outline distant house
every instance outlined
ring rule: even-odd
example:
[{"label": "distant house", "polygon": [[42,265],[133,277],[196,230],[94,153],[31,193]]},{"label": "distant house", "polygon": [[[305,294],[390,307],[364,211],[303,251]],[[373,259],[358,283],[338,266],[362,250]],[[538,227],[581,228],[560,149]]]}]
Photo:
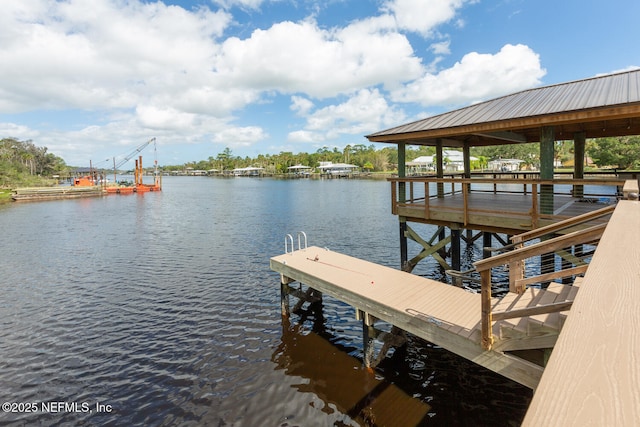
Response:
[{"label": "distant house", "polygon": [[[462,151],[452,150],[443,150],[443,156],[445,165],[444,170],[452,172],[464,171],[464,157]],[[470,155],[470,161],[476,161],[479,159]]]},{"label": "distant house", "polygon": [[262,175],[264,168],[258,167],[246,167],[244,168],[236,168],[232,170],[232,172],[234,176],[253,177],[257,177],[262,176]]},{"label": "distant house", "polygon": [[434,161],[434,156],[421,156],[411,161],[406,162],[407,170],[407,175],[418,175],[433,171],[436,169]]},{"label": "distant house", "polygon": [[321,171],[321,173],[333,176],[347,176],[353,173],[359,167],[356,165],[342,163],[320,162],[319,168]]},{"label": "distant house", "polygon": [[523,160],[515,159],[496,159],[488,162],[488,167],[490,170],[504,172],[516,172],[520,170],[520,164],[524,162]]},{"label": "distant house", "polygon": [[[437,160],[436,156],[421,156],[411,161],[406,162],[407,170],[407,175],[418,175],[437,170],[436,169],[436,164]],[[462,151],[452,150],[443,150],[444,170],[451,172],[464,171],[464,157]],[[470,155],[470,161],[476,161],[479,159]]]},{"label": "distant house", "polygon": [[298,164],[298,165],[291,166],[287,168],[288,172],[297,175],[309,175],[311,167],[303,165]]}]

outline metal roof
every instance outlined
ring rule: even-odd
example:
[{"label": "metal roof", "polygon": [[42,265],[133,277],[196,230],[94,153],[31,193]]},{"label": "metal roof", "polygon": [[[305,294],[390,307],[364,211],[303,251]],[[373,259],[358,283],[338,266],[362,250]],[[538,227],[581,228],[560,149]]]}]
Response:
[{"label": "metal roof", "polygon": [[457,146],[465,142],[475,145],[534,142],[539,141],[540,127],[554,125],[556,132],[572,138],[573,132],[585,132],[588,137],[631,135],[640,134],[640,69],[636,70],[526,90],[371,134],[366,137],[373,142],[403,142],[426,145],[433,145],[437,139],[448,139],[449,145]]}]

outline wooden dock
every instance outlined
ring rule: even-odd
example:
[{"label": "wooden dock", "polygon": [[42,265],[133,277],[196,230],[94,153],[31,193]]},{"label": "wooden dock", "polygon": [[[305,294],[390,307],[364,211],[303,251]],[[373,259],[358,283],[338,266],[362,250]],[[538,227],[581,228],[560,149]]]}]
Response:
[{"label": "wooden dock", "polygon": [[[391,178],[392,213],[409,221],[448,226],[455,224],[462,228],[500,233],[514,234],[548,225],[598,209],[608,204],[615,203],[617,196],[625,181],[620,179],[556,180],[523,179],[503,180],[480,178],[444,178],[421,177],[417,178]],[[545,186],[552,191],[546,199],[544,194]],[[589,193],[594,189],[599,189],[608,193]],[[440,193],[434,190],[435,185],[441,187]]]},{"label": "wooden dock", "polygon": [[[592,226],[510,251],[475,263],[482,278],[482,292],[478,294],[457,287],[318,247],[300,248],[272,258],[269,267],[281,275],[284,313],[288,312],[288,294],[298,296],[301,302],[318,298],[319,293],[329,295],[354,307],[354,316],[362,320],[365,343],[365,364],[367,364],[367,333],[377,321],[383,321],[452,352],[535,390],[533,401],[524,421],[525,425],[636,425],[640,417],[640,289],[640,245],[637,234],[640,229],[640,201],[623,199],[614,207],[604,209],[599,215],[612,215],[608,224]],[[491,296],[490,270],[493,265],[509,264],[514,270],[522,258],[571,245],[598,244],[588,268],[576,260],[577,266],[531,278],[512,277],[517,285],[526,287],[497,298]],[[532,283],[582,274],[572,286],[551,282],[545,289],[526,286]],[[528,357],[526,351],[542,351],[542,359]],[[546,229],[539,229],[519,235],[535,237]],[[586,214],[580,218],[590,222],[594,214]],[[572,219],[565,226],[574,227],[578,219]],[[637,186],[630,193],[637,199]]]},{"label": "wooden dock", "polygon": [[[282,274],[283,283],[296,281],[324,294],[330,295],[354,307],[354,313],[370,324],[379,319],[426,340],[522,384],[532,388],[536,387],[544,370],[542,366],[509,353],[505,349],[532,349],[552,346],[562,325],[560,317],[555,323],[537,319],[512,320],[506,319],[493,325],[494,335],[505,338],[488,351],[481,346],[481,295],[469,292],[464,289],[317,247],[310,247],[271,258],[271,269]],[[510,296],[506,299],[492,299],[492,304],[498,310],[506,305],[518,308],[530,307],[574,297],[568,286],[556,284],[548,290],[534,289],[516,297]],[[516,344],[510,346],[505,343],[511,338]],[[533,335],[528,332],[536,328],[537,332]],[[542,328],[547,333],[541,334]]]},{"label": "wooden dock", "polygon": [[640,422],[640,243],[638,239],[640,227],[640,201],[620,201],[607,227],[581,284],[579,292],[542,377],[524,421],[525,426],[637,426]]}]

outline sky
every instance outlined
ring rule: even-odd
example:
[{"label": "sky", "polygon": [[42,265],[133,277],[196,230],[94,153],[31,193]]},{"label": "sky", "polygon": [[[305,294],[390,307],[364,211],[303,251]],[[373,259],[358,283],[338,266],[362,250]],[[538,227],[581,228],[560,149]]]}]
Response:
[{"label": "sky", "polygon": [[[65,160],[68,165],[107,167],[133,153],[134,149],[155,136],[158,164],[175,165],[214,158],[228,147],[234,156],[247,157],[284,152],[313,152],[359,144],[369,145],[367,134],[518,91],[640,67],[639,0],[285,0],[2,0],[0,23],[0,137],[28,140]],[[154,153],[147,147],[141,154],[148,160]]]}]

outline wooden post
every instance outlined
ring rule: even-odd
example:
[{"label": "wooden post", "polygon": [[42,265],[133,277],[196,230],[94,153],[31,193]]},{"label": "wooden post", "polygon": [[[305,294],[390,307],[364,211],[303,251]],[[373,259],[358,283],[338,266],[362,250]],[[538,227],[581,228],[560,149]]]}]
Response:
[{"label": "wooden post", "polygon": [[[451,265],[453,270],[460,271],[461,269],[461,231],[457,224],[451,224]],[[461,287],[462,285],[462,280],[459,278],[453,278],[453,285]]]},{"label": "wooden post", "polygon": [[[521,294],[525,292],[526,286],[521,286],[517,285],[517,281],[524,278],[525,263],[524,259],[520,260],[517,260],[509,263],[509,291],[515,293]],[[516,245],[514,249],[515,250],[522,247],[522,242],[521,237],[515,236],[510,240]]]},{"label": "wooden post", "polygon": [[484,248],[488,248],[492,247],[492,233],[485,231],[481,233],[483,233],[483,259],[489,258],[491,256],[491,252],[484,249]]},{"label": "wooden post", "polygon": [[[540,180],[553,180],[554,176],[554,153],[555,135],[553,126],[541,128],[540,143]],[[547,185],[542,185],[540,193],[541,204],[540,209],[541,213],[546,214],[553,214],[553,186]]]},{"label": "wooden post", "polygon": [[492,327],[491,302],[491,269],[489,268],[480,272],[481,280],[481,342],[483,349],[490,350],[493,344]]},{"label": "wooden post", "polygon": [[[574,135],[574,179],[584,179],[584,159],[585,155],[586,133],[584,132],[576,132]],[[582,198],[584,193],[583,185],[573,185],[573,197],[578,198]]]},{"label": "wooden post", "polygon": [[[401,269],[404,270],[407,268],[408,260],[408,249],[406,233],[407,229],[406,218],[400,216],[399,219],[400,254],[400,258]],[[398,145],[398,177],[402,179],[406,178],[406,144],[401,142]],[[398,192],[398,199],[400,203],[406,203],[406,182],[402,181],[397,184],[399,185]]]},{"label": "wooden post", "polygon": [[408,260],[408,253],[407,230],[407,225],[405,217],[400,217],[399,227],[400,243],[400,258],[401,270],[405,271],[409,271]]},{"label": "wooden post", "polygon": [[[541,180],[553,180],[554,174],[554,154],[555,134],[553,126],[541,128],[540,141],[540,176]],[[540,194],[540,214],[553,214],[554,206],[553,185],[541,185]],[[541,257],[541,265],[540,272],[543,274],[554,271],[554,262],[555,256],[552,252],[551,254],[543,254]]]},{"label": "wooden post", "polygon": [[[463,151],[464,173],[464,178],[470,180],[471,176],[470,145],[469,142],[465,141],[463,147]],[[462,185],[466,187],[463,191],[466,190],[467,193],[470,189],[470,183]]]},{"label": "wooden post", "polygon": [[[401,142],[398,145],[398,167],[397,165],[398,173],[398,178],[402,179],[406,178],[406,144]],[[406,182],[403,180],[399,182],[399,195],[398,195],[400,203],[406,203]]]},{"label": "wooden post", "polygon": [[289,294],[288,290],[289,286],[288,283],[288,279],[283,275],[281,275],[281,312],[282,316],[288,318],[290,315],[290,311]]},{"label": "wooden post", "polygon": [[374,345],[374,340],[375,332],[373,327],[368,324],[366,313],[362,319],[363,343],[363,361],[366,368],[371,368],[374,354],[375,350]]},{"label": "wooden post", "polygon": [[[444,166],[443,149],[442,140],[437,138],[436,143],[436,177],[442,180],[444,173]],[[442,182],[437,182],[437,192],[438,198],[444,198],[444,186]]]}]

